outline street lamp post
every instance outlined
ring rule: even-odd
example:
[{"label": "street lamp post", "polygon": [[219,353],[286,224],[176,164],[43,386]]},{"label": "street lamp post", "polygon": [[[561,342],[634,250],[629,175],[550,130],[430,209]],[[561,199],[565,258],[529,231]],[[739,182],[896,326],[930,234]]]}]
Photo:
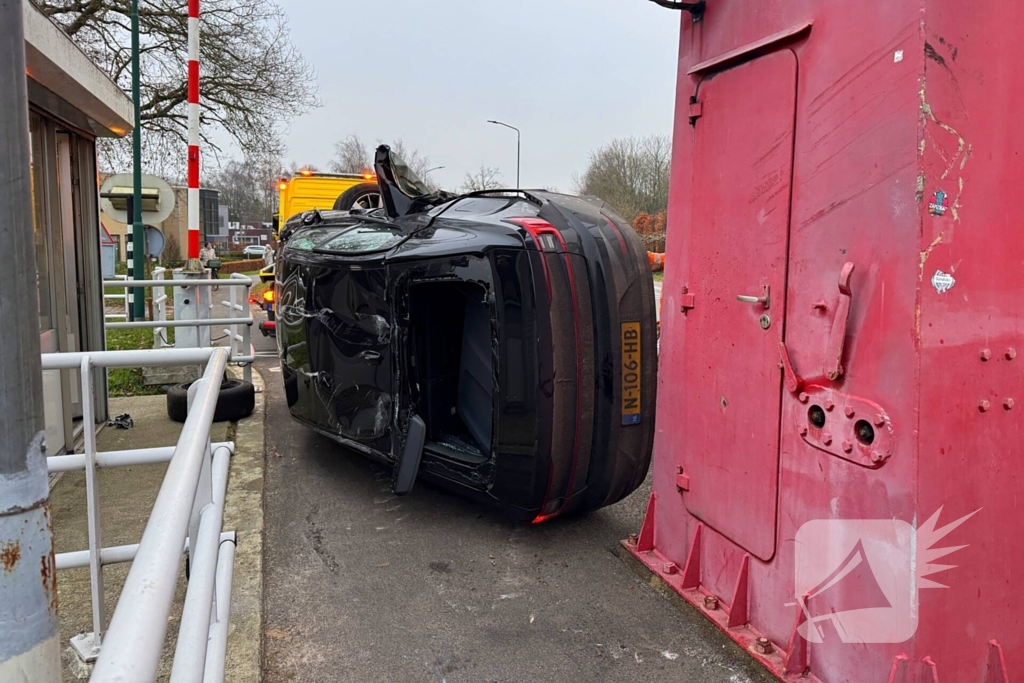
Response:
[{"label": "street lamp post", "polygon": [[519,189],[520,185],[520,173],[521,151],[521,133],[519,129],[506,123],[494,120],[487,120],[488,123],[497,125],[512,129],[517,132],[517,170],[516,189]]},{"label": "street lamp post", "polygon": [[[138,0],[131,0],[131,32],[132,94],[134,118],[132,145],[133,173],[133,194],[128,219],[131,223],[132,247],[133,251],[129,258],[129,279],[145,279],[145,264],[147,256],[145,245],[145,230],[142,220],[141,179],[142,173],[141,164],[140,75],[139,21]],[[145,320],[145,299],[144,290],[140,288],[132,288],[129,292],[130,303],[129,320]]]}]

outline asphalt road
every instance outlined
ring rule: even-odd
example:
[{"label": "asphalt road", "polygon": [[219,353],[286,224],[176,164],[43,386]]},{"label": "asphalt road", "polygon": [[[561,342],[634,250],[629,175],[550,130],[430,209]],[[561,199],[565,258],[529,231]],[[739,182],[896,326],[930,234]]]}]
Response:
[{"label": "asphalt road", "polygon": [[267,381],[264,578],[266,683],[404,682],[485,683],[644,681],[710,683],[745,683],[768,680],[727,639],[697,615],[681,611],[646,585],[614,554],[618,541],[640,527],[650,482],[626,501],[585,517],[532,526],[512,523],[470,502],[420,482],[409,496],[398,500],[389,493],[390,472],[289,419],[273,342],[256,336],[257,367]]}]

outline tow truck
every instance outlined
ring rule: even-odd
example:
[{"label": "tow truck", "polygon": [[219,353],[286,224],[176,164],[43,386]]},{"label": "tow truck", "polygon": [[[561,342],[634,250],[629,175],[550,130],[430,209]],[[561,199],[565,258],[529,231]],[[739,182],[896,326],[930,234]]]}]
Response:
[{"label": "tow truck", "polygon": [[347,211],[356,208],[370,210],[382,207],[381,197],[375,174],[368,170],[361,173],[325,173],[308,170],[303,170],[289,178],[281,178],[278,182],[278,190],[280,194],[279,211],[273,215],[274,235],[278,234],[280,225],[295,215],[314,210],[322,211],[327,210]]}]

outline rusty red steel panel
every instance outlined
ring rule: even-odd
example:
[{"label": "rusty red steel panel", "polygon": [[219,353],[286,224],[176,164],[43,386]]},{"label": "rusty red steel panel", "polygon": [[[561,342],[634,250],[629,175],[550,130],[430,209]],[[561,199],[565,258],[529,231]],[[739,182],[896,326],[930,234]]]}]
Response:
[{"label": "rusty red steel panel", "polygon": [[643,528],[627,549],[781,679],[835,683],[999,682],[1024,679],[1024,506],[1023,407],[1024,386],[1024,234],[1019,197],[1024,175],[1024,60],[1011,59],[1024,32],[1024,3],[1012,1],[898,0],[868,5],[854,0],[710,0],[701,21],[682,13],[660,362],[658,423],[653,466],[654,489]]}]

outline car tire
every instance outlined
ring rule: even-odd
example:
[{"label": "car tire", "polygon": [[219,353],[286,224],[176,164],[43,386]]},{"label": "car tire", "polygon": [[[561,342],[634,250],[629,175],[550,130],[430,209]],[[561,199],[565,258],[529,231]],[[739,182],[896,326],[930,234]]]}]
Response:
[{"label": "car tire", "polygon": [[[255,389],[252,383],[234,379],[226,379],[222,382],[214,415],[213,422],[237,421],[251,415],[255,406]],[[167,412],[170,419],[177,422],[184,423],[187,416],[187,402],[188,390],[192,382],[173,385],[167,389]]]},{"label": "car tire", "polygon": [[380,189],[376,183],[362,183],[351,188],[340,195],[334,204],[333,209],[337,211],[350,211],[359,200],[369,195],[380,195]]}]

